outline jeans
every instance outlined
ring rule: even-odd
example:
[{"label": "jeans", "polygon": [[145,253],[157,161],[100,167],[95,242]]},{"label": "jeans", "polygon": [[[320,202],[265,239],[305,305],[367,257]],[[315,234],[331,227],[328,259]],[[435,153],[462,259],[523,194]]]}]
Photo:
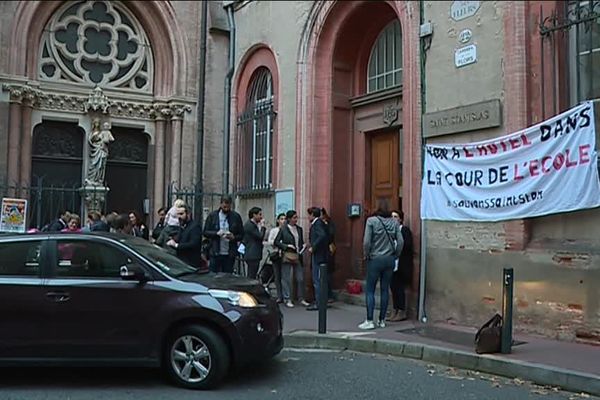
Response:
[{"label": "jeans", "polygon": [[233,273],[233,268],[235,260],[235,257],[231,255],[217,255],[211,257],[210,261],[209,268],[211,272],[216,272]]},{"label": "jeans", "polygon": [[303,268],[301,264],[296,264],[294,265],[286,263],[281,264],[281,281],[283,301],[287,301],[291,299],[291,288],[293,287],[292,274],[294,274],[296,283],[297,290],[296,295],[299,301],[304,299],[304,273]]},{"label": "jeans", "polygon": [[379,319],[381,321],[385,320],[389,299],[389,289],[394,267],[394,256],[384,256],[375,258],[368,261],[367,268],[366,296],[367,308],[367,320],[371,321],[373,320],[375,305],[375,291],[378,280],[380,281],[380,295],[381,301]]},{"label": "jeans", "polygon": [[393,273],[391,280],[390,288],[392,293],[392,298],[393,306],[394,310],[399,310],[406,311],[405,283],[403,280],[402,273],[399,269],[398,271],[394,272]]}]

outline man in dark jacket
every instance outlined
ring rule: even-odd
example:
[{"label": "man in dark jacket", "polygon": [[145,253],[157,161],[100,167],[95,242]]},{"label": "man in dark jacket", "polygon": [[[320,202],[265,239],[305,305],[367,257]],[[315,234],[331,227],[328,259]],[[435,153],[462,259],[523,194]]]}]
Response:
[{"label": "man in dark jacket", "polygon": [[258,207],[252,207],[249,212],[249,220],[244,225],[244,234],[242,244],[243,242],[245,248],[244,259],[248,268],[248,278],[255,279],[257,274],[260,262],[263,256],[263,244],[266,228],[263,223],[263,217],[262,210]]},{"label": "man in dark jacket", "polygon": [[203,267],[202,252],[202,231],[198,223],[191,218],[190,212],[188,206],[184,206],[177,209],[177,215],[182,229],[177,239],[171,239],[165,244],[176,249],[177,257],[188,264],[200,269]]},{"label": "man in dark jacket", "polygon": [[43,231],[54,232],[59,232],[66,228],[70,216],[70,212],[66,210],[62,210],[57,214],[57,219],[45,227],[47,229],[42,229]]},{"label": "man in dark jacket", "polygon": [[209,267],[212,272],[223,272],[232,273],[236,255],[237,255],[237,245],[242,241],[244,232],[242,218],[238,213],[232,210],[233,199],[229,196],[223,196],[221,200],[220,208],[210,213],[207,218],[204,227],[204,236],[210,239],[210,262]]},{"label": "man in dark jacket", "polygon": [[318,310],[318,305],[320,301],[327,301],[327,299],[320,299],[320,270],[319,266],[328,263],[329,253],[329,235],[325,224],[320,217],[321,217],[321,211],[316,206],[308,209],[309,222],[311,223],[309,234],[309,252],[311,255],[311,262],[313,285],[315,293],[315,302],[306,309],[310,311]]},{"label": "man in dark jacket", "polygon": [[165,221],[166,213],[167,211],[165,207],[161,207],[157,212],[159,219],[155,227],[152,231],[152,235],[151,236],[154,241],[156,241],[159,237],[161,233],[165,226]]}]

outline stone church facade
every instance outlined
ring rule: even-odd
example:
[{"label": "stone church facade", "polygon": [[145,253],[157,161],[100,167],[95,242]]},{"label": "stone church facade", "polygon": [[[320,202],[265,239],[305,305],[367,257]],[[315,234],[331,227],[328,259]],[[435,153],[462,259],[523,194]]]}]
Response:
[{"label": "stone church facade", "polygon": [[[86,193],[76,191],[84,186],[89,164],[88,140],[94,118],[108,123],[115,140],[110,144],[105,179],[100,185],[109,189],[105,209],[123,212],[134,210],[152,215],[155,209],[167,205],[169,189],[193,186],[197,180],[197,114],[202,2],[152,2],[82,1],[55,2],[33,1],[29,2],[9,1],[0,5],[0,40],[2,55],[0,59],[0,148],[0,178],[7,191],[23,196],[32,195],[31,205],[46,208],[66,207],[80,212]],[[207,89],[221,90],[224,77],[220,64],[226,51],[226,22],[221,4],[211,4],[207,13],[206,73]],[[208,132],[222,131],[222,97],[207,96],[203,130]],[[76,200],[69,202],[54,201],[28,188],[41,186],[64,189],[62,195]],[[207,154],[214,154],[223,151],[218,141],[207,140]],[[208,180],[208,190],[219,190],[220,183]]]}]

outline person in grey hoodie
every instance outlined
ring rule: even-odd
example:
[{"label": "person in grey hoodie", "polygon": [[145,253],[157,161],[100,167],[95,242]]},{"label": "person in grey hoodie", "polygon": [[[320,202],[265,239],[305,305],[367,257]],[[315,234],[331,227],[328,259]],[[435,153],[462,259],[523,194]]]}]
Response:
[{"label": "person in grey hoodie", "polygon": [[[366,222],[363,243],[364,256],[367,264],[366,300],[367,304],[367,319],[357,327],[364,330],[373,329],[377,326],[381,328],[385,327],[385,320],[389,299],[389,289],[396,258],[400,256],[403,246],[403,240],[399,226],[391,217],[391,213],[388,210],[387,202],[379,200],[377,211]],[[375,291],[378,280],[380,281],[381,299],[379,320],[376,325],[374,321]]]}]

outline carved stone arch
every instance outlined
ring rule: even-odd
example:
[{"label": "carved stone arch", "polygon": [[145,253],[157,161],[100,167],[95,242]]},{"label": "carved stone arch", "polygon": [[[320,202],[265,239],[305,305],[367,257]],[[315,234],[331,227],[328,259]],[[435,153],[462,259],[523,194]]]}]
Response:
[{"label": "carved stone arch", "polygon": [[315,3],[308,15],[298,48],[298,67],[296,123],[296,206],[300,211],[316,204],[334,212],[333,218],[338,229],[344,232],[339,238],[336,260],[346,270],[333,279],[339,284],[341,278],[360,275],[363,267],[360,241],[362,237],[364,217],[350,220],[344,212],[347,204],[367,201],[369,188],[366,174],[369,167],[370,145],[366,136],[357,126],[354,100],[364,98],[362,87],[366,86],[366,73],[370,49],[381,29],[393,19],[398,19],[401,24],[403,56],[403,79],[402,90],[396,89],[401,99],[401,117],[398,121],[402,134],[402,198],[407,200],[403,205],[407,224],[414,233],[416,250],[420,241],[420,208],[421,156],[420,113],[420,73],[419,2],[395,1],[333,1]]},{"label": "carved stone arch", "polygon": [[[314,204],[330,205],[330,195],[321,191],[317,194],[316,188],[328,187],[327,182],[319,182],[318,170],[313,164],[314,152],[305,152],[303,144],[309,142],[320,146],[326,149],[331,148],[331,115],[332,111],[331,86],[318,84],[324,82],[331,82],[333,55],[336,43],[344,26],[357,11],[369,1],[333,2],[316,2],[312,8],[303,30],[298,50],[297,104],[296,127],[296,155],[297,159],[296,180],[297,195],[299,202],[298,209],[302,210]],[[413,199],[405,212],[413,220],[411,225],[417,227],[419,220],[420,161],[420,111],[418,94],[420,93],[419,56],[419,37],[408,32],[418,32],[419,20],[418,3],[399,1],[384,1],[400,21],[402,35],[404,82],[403,87],[406,94],[403,100],[402,127],[411,140],[405,143],[409,148],[410,154],[405,159],[410,169],[406,172],[412,177],[418,176],[410,186],[408,196]],[[327,156],[319,159],[328,160]],[[412,158],[414,162],[408,162]]]},{"label": "carved stone arch", "polygon": [[[153,52],[155,67],[153,92],[155,96],[164,97],[183,94],[188,72],[187,56],[184,37],[181,31],[172,5],[167,1],[137,2],[127,2],[123,5],[138,19],[148,37]],[[17,8],[11,33],[10,50],[12,55],[9,67],[9,74],[19,76],[25,76],[30,79],[36,79],[40,54],[39,49],[44,29],[50,19],[59,8],[63,6],[64,2],[60,1],[19,2]]]}]

